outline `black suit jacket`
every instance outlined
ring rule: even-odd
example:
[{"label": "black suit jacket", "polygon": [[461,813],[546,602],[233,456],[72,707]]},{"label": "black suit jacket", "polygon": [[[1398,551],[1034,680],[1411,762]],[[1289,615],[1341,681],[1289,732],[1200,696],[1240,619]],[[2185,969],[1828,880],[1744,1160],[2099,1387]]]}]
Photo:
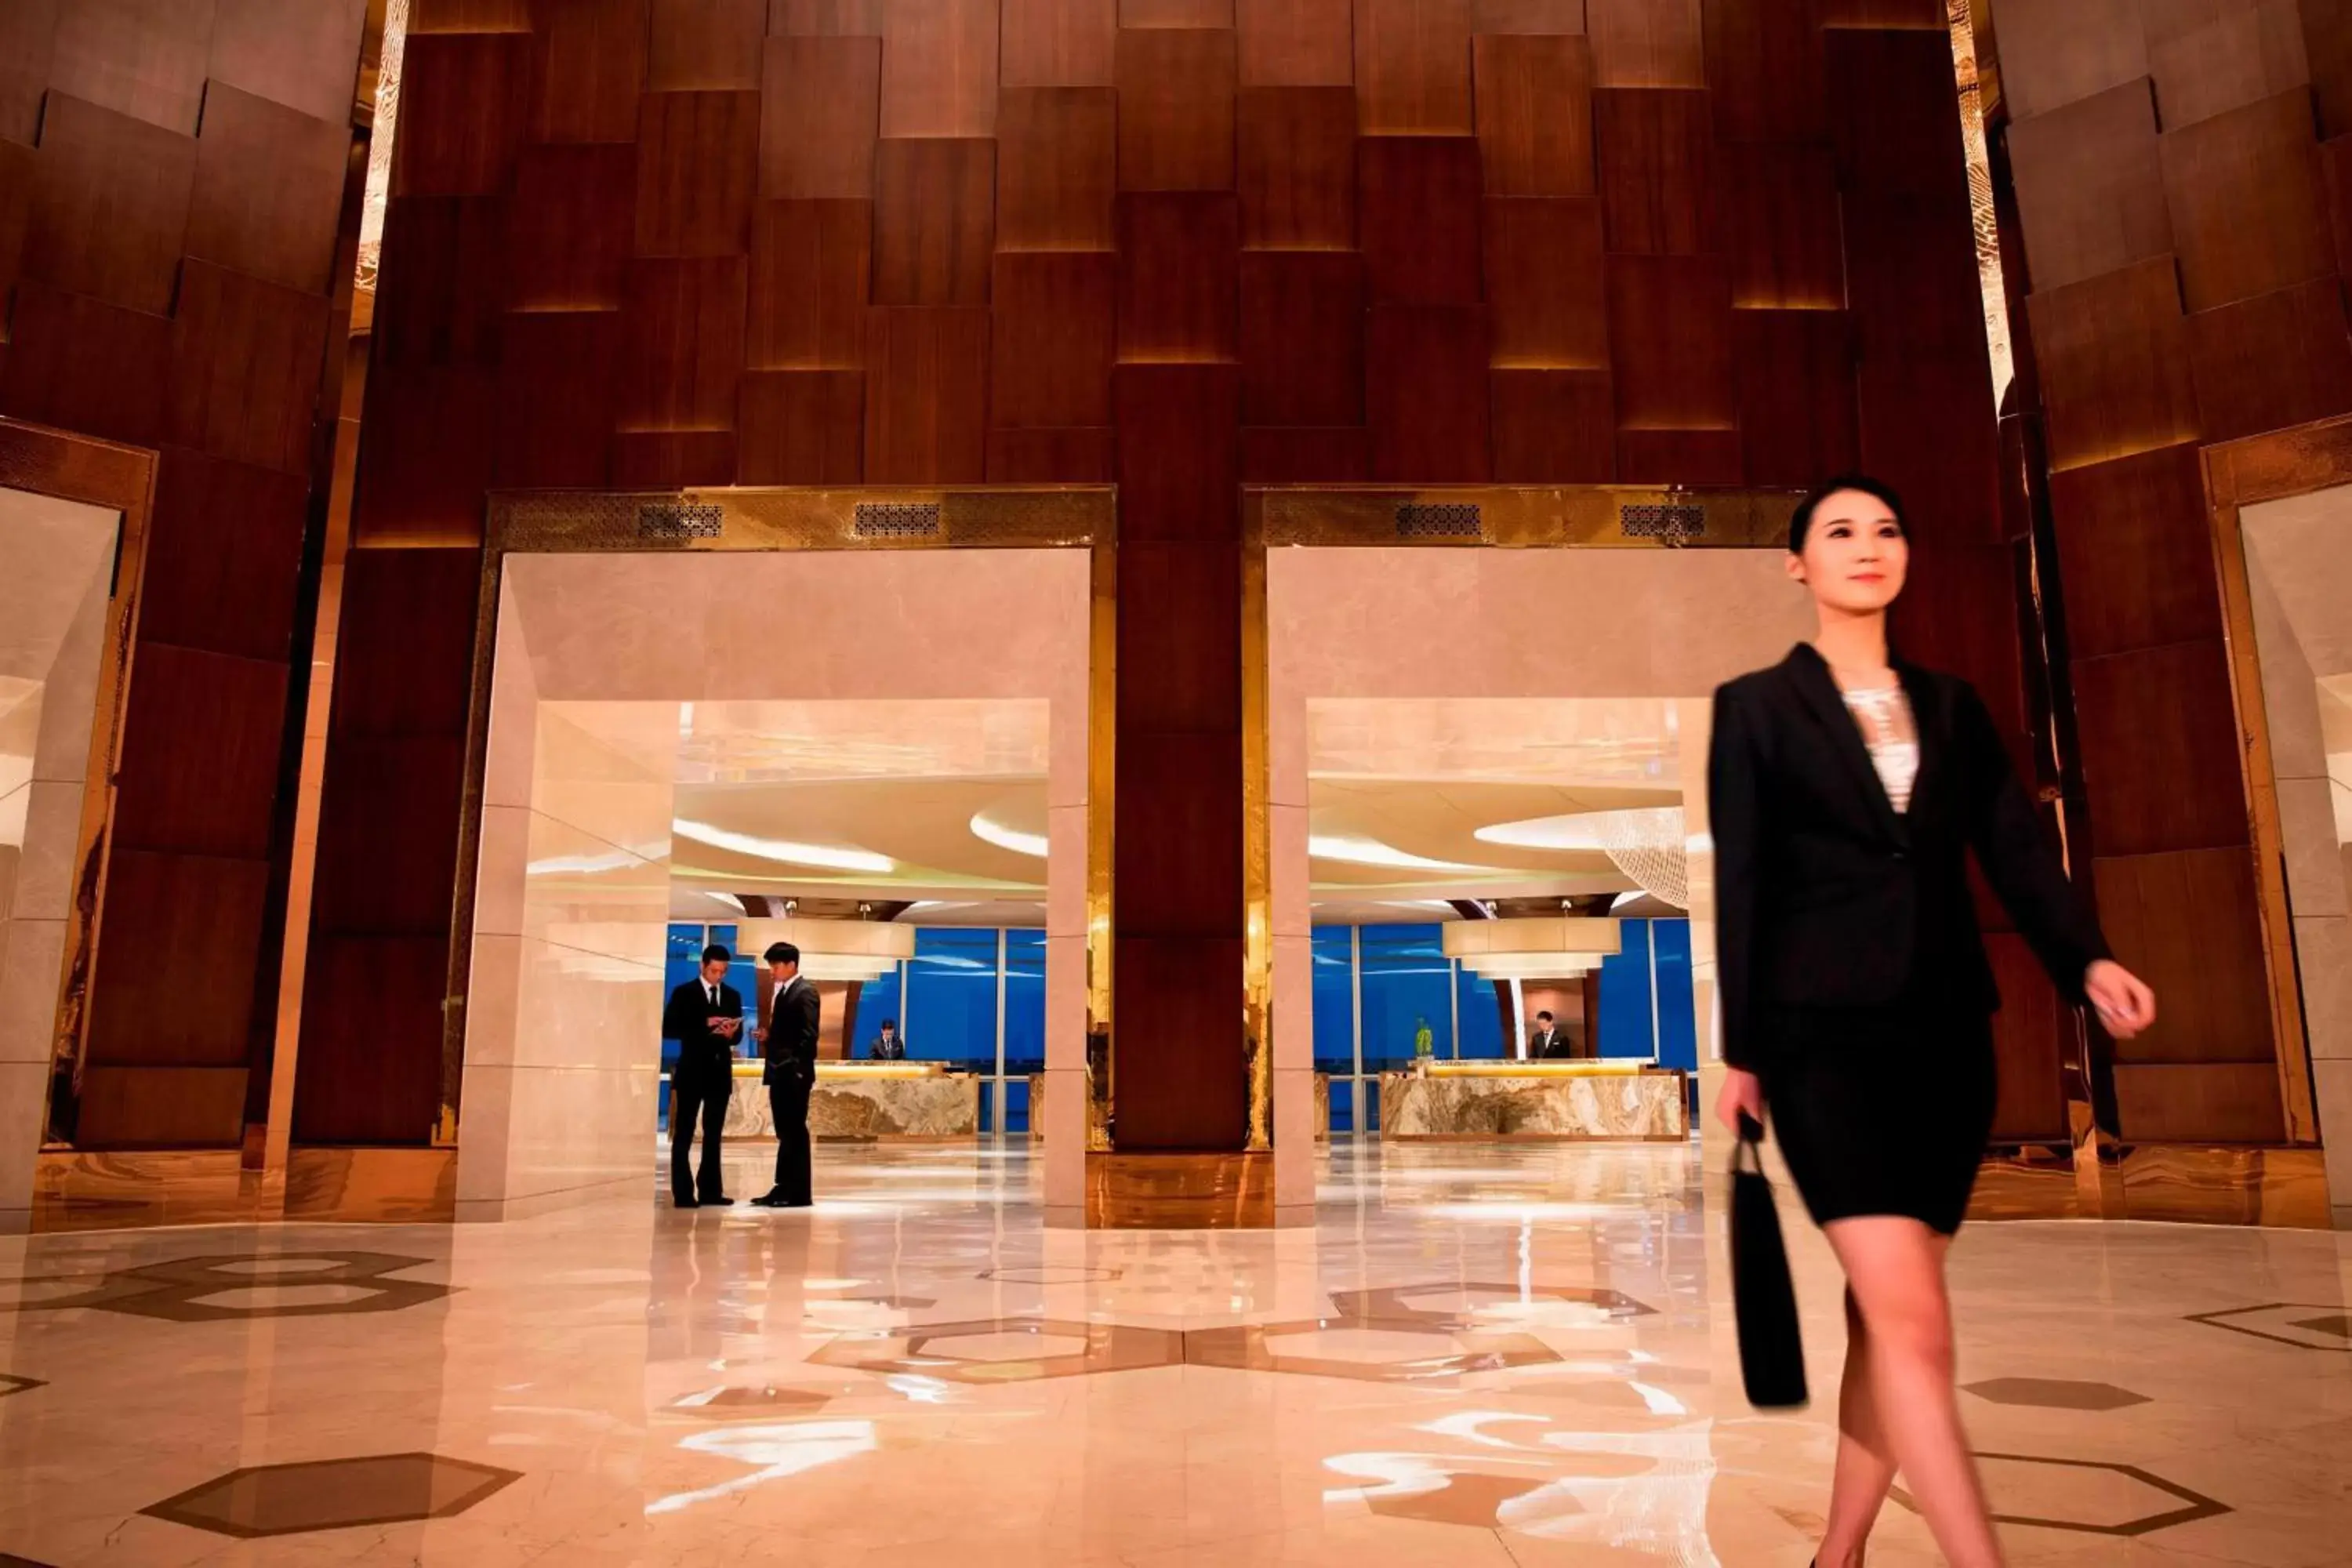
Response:
[{"label": "black suit jacket", "polygon": [[675,1076],[677,1082],[692,1081],[723,1090],[731,1090],[734,1055],[732,1043],[709,1027],[710,1018],[740,1016],[741,998],[733,986],[719,983],[720,1003],[713,1008],[699,977],[676,987],[666,1005],[662,1027],[664,1037],[677,1039],[680,1048]]},{"label": "black suit jacket", "polygon": [[2000,1004],[1978,924],[1965,862],[1972,849],[1994,890],[2062,992],[2079,1006],[2088,965],[2111,954],[2096,922],[2050,847],[1979,696],[1964,680],[1895,662],[1919,733],[1920,765],[1907,813],[1895,812],[1827,664],[1812,647],[1800,645],[1782,664],[1733,681],[1717,692],[1709,770],[1710,812],[1717,868],[1717,937],[1725,1057],[1732,1065],[1755,1067],[1769,1045],[1768,1020],[1776,1010],[1846,1009],[1888,1005],[1908,994],[1990,1012]]},{"label": "black suit jacket", "polygon": [[774,999],[765,1047],[766,1062],[762,1076],[764,1084],[813,1083],[817,1055],[821,1005],[816,987],[803,977],[797,977]]},{"label": "black suit jacket", "polygon": [[1530,1033],[1529,1056],[1535,1058],[1559,1058],[1570,1057],[1572,1050],[1572,1042],[1565,1031],[1556,1026],[1548,1033],[1540,1030]]}]

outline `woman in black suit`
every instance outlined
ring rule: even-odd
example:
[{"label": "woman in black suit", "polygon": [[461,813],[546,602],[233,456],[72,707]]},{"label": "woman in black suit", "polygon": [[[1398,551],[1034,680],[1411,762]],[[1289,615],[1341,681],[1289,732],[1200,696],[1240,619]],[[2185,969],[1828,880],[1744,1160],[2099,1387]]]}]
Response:
[{"label": "woman in black suit", "polygon": [[1789,571],[1816,599],[1820,633],[1780,665],[1729,683],[1717,694],[1709,771],[1726,1079],[1717,1113],[1737,1134],[1741,1116],[1770,1121],[1798,1190],[1845,1268],[1849,1342],[1840,1403],[1841,1437],[1820,1568],[1859,1566],[1870,1529],[1899,1468],[1950,1563],[1979,1568],[2002,1561],[1958,1414],[1944,1268],[1990,1131],[1996,1093],[1990,1015],[2000,1005],[1964,868],[1970,849],[2025,938],[2070,1000],[2093,1005],[2112,1035],[2128,1038],[2154,1021],[2153,994],[2113,960],[2097,925],[2049,848],[1981,700],[1964,680],[1912,667],[1889,653],[1885,613],[1905,587],[1909,554],[1897,497],[1886,486],[1859,476],[1832,480],[1802,501],[1791,521]]}]

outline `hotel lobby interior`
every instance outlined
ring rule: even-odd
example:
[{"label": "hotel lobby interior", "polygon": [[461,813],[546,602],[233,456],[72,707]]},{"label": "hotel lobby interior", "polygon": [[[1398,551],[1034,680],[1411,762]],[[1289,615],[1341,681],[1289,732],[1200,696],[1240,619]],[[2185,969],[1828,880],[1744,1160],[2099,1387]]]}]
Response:
[{"label": "hotel lobby interior", "polygon": [[[1998,1092],[1948,1276],[1958,1409],[2004,1561],[2022,1568],[2334,1568],[2352,1549],[2352,9],[2330,0],[0,0],[0,1568],[687,1563],[1175,1568],[1814,1567],[1853,1405],[1844,1272],[1770,1137],[1760,1154],[1788,1246],[1810,1402],[1750,1403],[1733,1281],[1711,694],[1815,634],[1786,545],[1803,493],[1856,469],[1900,490],[1912,581],[1892,623],[1902,657],[1971,681],[2065,871],[2162,1011],[2137,1035],[2068,1004],[1986,887]],[[673,1100],[687,1053],[662,1018],[715,942],[742,1008],[712,1204],[672,1199]],[[782,942],[818,997],[809,1207],[755,1207],[780,1169],[769,945]],[[1870,1568],[1951,1562],[1906,1472],[1869,1535]]]}]

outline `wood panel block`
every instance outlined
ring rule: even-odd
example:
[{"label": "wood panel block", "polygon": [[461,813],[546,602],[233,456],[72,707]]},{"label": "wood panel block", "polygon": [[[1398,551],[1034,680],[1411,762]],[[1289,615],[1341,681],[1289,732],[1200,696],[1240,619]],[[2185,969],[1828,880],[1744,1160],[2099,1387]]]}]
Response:
[{"label": "wood panel block", "polygon": [[[1717,134],[1725,141],[1817,141],[1826,133],[1823,41],[1815,5],[1787,0],[1706,0],[1703,6],[1703,58]],[[1957,130],[1950,45],[1945,42],[1943,106]]]},{"label": "wood panel block", "polygon": [[1698,257],[1612,257],[1607,263],[1611,344],[1621,427],[1632,429],[1733,429],[1737,416],[1727,277],[1720,258]]},{"label": "wood panel block", "polygon": [[1212,363],[1122,364],[1114,373],[1114,407],[1118,440],[1121,543],[1239,542],[1238,487],[1240,373],[1237,365]]},{"label": "wood panel block", "polygon": [[31,146],[0,138],[0,298],[5,298],[20,274],[22,258],[31,218],[33,191],[37,183],[37,154]]},{"label": "wood panel block", "polygon": [[991,321],[987,310],[961,308],[877,309],[869,311],[865,402],[865,481],[868,483],[971,483],[984,480]]},{"label": "wood panel block", "polygon": [[1357,142],[1354,92],[1345,88],[1249,89],[1242,91],[1237,108],[1238,172],[1244,244],[1250,248],[1354,248],[1357,243]]},{"label": "wood panel block", "polygon": [[641,256],[688,257],[747,254],[749,248],[751,215],[759,182],[762,94],[751,92],[648,93],[643,100],[637,156],[636,253]]},{"label": "wood panel block", "polygon": [[1733,303],[1738,309],[1838,310],[1847,303],[1840,202],[1833,155],[1820,147],[1718,143],[1713,150],[1717,233],[1731,270]]},{"label": "wood panel block", "polygon": [[1844,189],[1854,192],[1932,197],[1966,206],[1969,184],[1959,119],[1955,110],[1954,65],[1949,37],[1913,29],[1841,29],[1824,34],[1831,128]]},{"label": "wood panel block", "polygon": [[2148,75],[2149,64],[2140,0],[2077,0],[2073,4],[2053,6],[2035,0],[1993,0],[1993,30],[1999,40],[2001,91],[2013,120],[2024,120]]},{"label": "wood panel block", "polygon": [[1972,226],[1966,207],[1934,199],[1849,195],[1842,199],[1846,234],[1868,237],[1848,247],[1846,289],[1864,360],[1918,355],[1954,361],[1988,354]]},{"label": "wood panel block", "polygon": [[1708,429],[1690,430],[1647,428],[1619,430],[1617,439],[1617,479],[1621,483],[1652,485],[1735,485],[1740,482],[1744,466],[1743,448],[1737,430]]},{"label": "wood panel block", "polygon": [[411,37],[438,34],[528,33],[533,22],[529,0],[412,0],[408,30]]},{"label": "wood panel block", "polygon": [[1118,563],[1122,587],[1137,593],[1148,610],[1127,619],[1119,628],[1117,702],[1122,734],[1139,731],[1158,735],[1181,732],[1229,735],[1238,721],[1241,704],[1241,550],[1233,543],[1141,543],[1124,546]]},{"label": "wood panel block", "polygon": [[306,968],[301,1056],[309,1069],[297,1075],[293,1136],[305,1144],[423,1145],[432,1137],[439,1110],[441,1000],[446,987],[446,936],[394,938],[314,936]]},{"label": "wood panel block", "polygon": [[2187,443],[2111,462],[2080,467],[2053,476],[2051,496],[2070,650],[2075,658],[2090,658],[2221,636],[2219,599],[2213,586],[2211,539],[2197,446]]},{"label": "wood panel block", "polygon": [[2045,289],[2063,286],[2172,251],[2175,241],[2166,204],[2154,103],[2144,78],[2010,127],[2008,142],[2024,242],[2035,288]]},{"label": "wood panel block", "polygon": [[2252,855],[2242,847],[2131,857],[2102,856],[2092,866],[2102,924],[2122,962],[2158,988],[2162,1000],[2156,1027],[2117,1048],[2119,1061],[2182,1062],[2267,1057],[2271,1048],[2272,1028]]},{"label": "wood panel block", "polygon": [[179,257],[184,249],[197,163],[197,146],[189,136],[54,91],[49,97],[38,151],[32,163],[29,217],[20,260],[21,275],[129,309],[160,315],[172,309]]},{"label": "wood panel block", "polygon": [[865,375],[862,370],[783,370],[752,372],[742,377],[738,418],[736,482],[748,485],[807,484],[857,484],[863,479]]},{"label": "wood panel block", "polygon": [[2160,143],[2165,188],[2179,248],[2182,298],[2189,311],[2205,310],[2330,274],[2336,268],[2332,237],[2308,94],[2297,89],[2163,135]]},{"label": "wood panel block", "polygon": [[[331,730],[338,741],[416,737],[460,742],[470,700],[470,675],[481,563],[478,548],[353,550],[347,558]],[[429,918],[446,923],[446,910]]]},{"label": "wood panel block", "polygon": [[1731,318],[1739,395],[1739,422],[1748,484],[1804,488],[1855,467],[1860,454],[1856,373],[1850,321],[1841,312],[1798,310],[1734,310]]},{"label": "wood panel block", "polygon": [[496,482],[508,488],[602,487],[607,483],[610,437],[616,425],[619,370],[625,340],[622,311],[511,313],[505,327],[505,350],[500,370]]},{"label": "wood panel block", "polygon": [[1328,427],[1245,427],[1241,431],[1240,480],[1251,484],[1343,484],[1366,482],[1370,479],[1369,432],[1362,426]]},{"label": "wood panel block", "polygon": [[530,122],[533,35],[515,33],[425,35],[410,40],[404,50],[400,93],[401,128],[395,138],[391,179],[392,195],[494,194],[503,189],[512,178],[516,158]]},{"label": "wood panel block", "polygon": [[1121,934],[1113,952],[1114,985],[1130,1011],[1120,1022],[1115,1058],[1123,1094],[1136,1108],[1120,1115],[1121,1149],[1227,1151],[1240,1147],[1246,1134],[1246,1067],[1234,1036],[1243,1003],[1240,937],[1197,940],[1159,939]]},{"label": "wood panel block", "polygon": [[1456,136],[1377,136],[1363,138],[1358,147],[1359,220],[1371,299],[1387,303],[1475,303],[1484,294],[1479,227],[1482,211],[1478,144],[1474,138]]},{"label": "wood panel block", "polygon": [[0,7],[0,139],[30,145],[37,135],[44,95],[47,89],[58,14],[63,0],[21,0],[16,4]]},{"label": "wood panel block", "polygon": [[1116,431],[1109,426],[1076,428],[992,429],[988,437],[987,479],[990,484],[1087,483],[1110,484],[1116,481]]},{"label": "wood panel block", "polygon": [[268,857],[289,668],[281,660],[247,658],[149,641],[138,651],[138,678],[129,689],[114,831],[114,847],[261,859]]},{"label": "wood panel block", "polygon": [[2004,542],[1999,433],[1994,421],[1987,362],[1981,353],[1958,356],[1920,353],[1866,354],[1859,367],[1860,458],[1863,467],[1895,486],[1907,498],[1906,522],[1916,542],[1990,546]]},{"label": "wood panel block", "polygon": [[1001,62],[1003,88],[1100,88],[1113,86],[1117,17],[1116,0],[1003,0]]},{"label": "wood panel block", "polygon": [[1230,29],[1186,30],[1121,28],[1117,46],[1118,180],[1122,191],[1232,190],[1235,183],[1236,35]]},{"label": "wood panel block", "polygon": [[2189,342],[2202,435],[2209,440],[2223,440],[2290,426],[2352,409],[2352,328],[2347,325],[2340,279],[2331,277],[2189,316]]},{"label": "wood panel block", "polygon": [[185,244],[188,253],[284,286],[322,294],[331,290],[336,237],[352,145],[350,127],[310,117],[217,82],[208,89],[200,133]]},{"label": "wood panel block", "polygon": [[2199,1142],[2278,1143],[2285,1138],[2276,1066],[2264,1061],[2243,1063],[2149,1064],[2118,1063],[2115,1070],[2119,1130],[2126,1139],[2151,1143]]},{"label": "wood panel block", "polygon": [[1475,35],[1580,36],[1587,32],[1586,0],[1474,0],[1473,26]]},{"label": "wood panel block", "polygon": [[1492,458],[1488,428],[1488,314],[1481,306],[1376,304],[1370,309],[1367,354],[1366,400],[1374,479],[1383,482],[1481,482],[1492,478]]},{"label": "wood panel block", "polygon": [[285,660],[289,656],[307,515],[308,478],[213,458],[173,447],[162,452],[139,615],[142,639],[257,660]]},{"label": "wood panel block", "polygon": [[1470,47],[1470,0],[1356,0],[1354,10],[1355,79],[1361,131],[1366,134],[1474,135]]},{"label": "wood panel block", "polygon": [[1594,94],[1600,187],[1611,250],[1646,254],[1689,254],[1713,249],[1710,224],[1713,137],[1706,93],[1682,89],[1607,89]]},{"label": "wood panel block", "polygon": [[884,52],[879,133],[884,137],[942,137],[985,138],[993,135],[999,82],[1000,0],[884,0]]},{"label": "wood panel block", "polygon": [[235,1066],[246,1058],[255,958],[262,937],[269,877],[267,861],[117,848],[110,861],[104,942],[97,961],[88,1047],[93,1059],[121,1065],[146,1062]]},{"label": "wood panel block", "polygon": [[[1948,542],[1922,536],[1915,541],[1910,569],[1912,590],[1906,593],[1894,617],[1893,633],[1907,657],[1969,681],[1983,698],[2021,776],[2033,778],[2036,761],[2023,746],[2024,701],[2021,660],[2021,586],[2030,592],[2030,577],[2021,585],[2018,550],[2007,543]],[[2007,918],[1979,899],[1979,911],[1997,930]]]},{"label": "wood panel block", "polygon": [[2224,649],[2218,641],[2200,641],[2075,661],[2074,668],[2084,782],[2103,855],[2137,855],[2242,844],[2248,833],[2235,740],[2237,731]]},{"label": "wood panel block", "polygon": [[2028,305],[2048,419],[2053,469],[2109,460],[2195,438],[2200,429],[2189,358],[2188,331],[2170,259],[2160,258],[2030,298]]},{"label": "wood panel block", "polygon": [[1235,0],[1118,0],[1118,23],[1122,29],[1232,29],[1235,25]]},{"label": "wood panel block", "polygon": [[1236,0],[1235,21],[1239,33],[1239,73],[1243,86],[1353,86],[1355,70],[1352,0]]},{"label": "wood panel block", "polygon": [[1108,252],[1003,253],[995,258],[992,322],[991,419],[997,427],[1108,426],[1111,417],[1109,379],[1116,353],[1118,258]]},{"label": "wood panel block", "polygon": [[881,37],[884,25],[884,0],[770,0],[769,31],[774,35],[837,37],[842,36]]},{"label": "wood panel block", "polygon": [[882,77],[882,43],[875,38],[782,37],[768,40],[761,124],[760,194],[770,198],[872,199]]},{"label": "wood panel block", "polygon": [[172,358],[173,325],[171,319],[121,309],[85,296],[65,292],[27,279],[16,284],[9,353],[0,366],[0,414],[138,446],[153,446],[162,440]]},{"label": "wood panel block", "polygon": [[1700,0],[1586,0],[1587,32],[1594,53],[1596,88],[1702,88],[1706,85]]},{"label": "wood panel block", "polygon": [[499,357],[505,303],[506,250],[509,230],[505,205],[497,197],[395,197],[388,206],[371,347],[375,363],[390,366],[495,364]]},{"label": "wood panel block", "polygon": [[462,737],[425,735],[344,740],[331,749],[327,759],[314,890],[314,919],[327,931],[383,934],[428,931],[447,927],[464,760]]},{"label": "wood panel block", "polygon": [[1000,250],[1110,250],[1116,244],[1114,202],[1118,178],[1117,93],[1107,88],[1007,88],[1000,100],[997,134],[996,245]]},{"label": "wood panel block", "polygon": [[[1118,796],[1120,820],[1150,829],[1118,832],[1115,852],[1122,932],[1211,936],[1238,924],[1241,910],[1241,855],[1237,852],[1242,831],[1241,739],[1236,730],[1152,733],[1122,727],[1118,737]],[[1171,605],[1167,615],[1129,618],[1129,623],[1208,614],[1207,604]],[[1239,600],[1238,569],[1223,596]],[[1238,679],[1231,695],[1238,721]]]},{"label": "wood panel block", "polygon": [[326,5],[309,0],[216,0],[207,73],[214,83],[233,87],[330,123],[348,123],[354,97],[366,12],[364,0],[336,0]]},{"label": "wood panel block", "polygon": [[734,429],[620,431],[614,435],[611,461],[611,484],[617,489],[668,489],[733,485],[738,482],[738,448]]},{"label": "wood panel block", "polygon": [[[636,151],[632,143],[541,144],[525,148],[519,159],[514,192],[508,205],[509,226],[505,267],[509,303],[512,309],[541,310],[609,310],[621,306],[625,268],[635,245]],[[383,310],[383,290],[391,281],[388,274],[379,287],[379,319]]]},{"label": "wood panel block", "polygon": [[873,289],[875,304],[891,306],[987,305],[991,259],[994,246],[995,143],[992,140],[923,139],[882,141],[877,155]]},{"label": "wood panel block", "polygon": [[650,19],[648,0],[533,0],[533,27],[530,54],[531,138],[540,142],[618,142],[632,141],[638,133],[640,103],[647,78]]},{"label": "wood panel block", "polygon": [[353,542],[360,545],[478,544],[483,523],[483,493],[494,482],[500,421],[499,372],[491,366],[405,368],[377,363],[369,371],[369,388],[375,395],[362,424],[353,516]]},{"label": "wood panel block", "polygon": [[84,1073],[77,1110],[75,1147],[78,1151],[232,1150],[242,1142],[248,1090],[248,1071],[244,1066],[198,1068],[100,1065],[94,1058]]},{"label": "wood panel block", "polygon": [[740,257],[635,261],[629,267],[623,316],[624,347],[617,426],[625,432],[731,429],[735,418],[736,385],[745,362],[748,261]]},{"label": "wood panel block", "polygon": [[2352,10],[2333,5],[2303,6],[2304,36],[2314,96],[2318,110],[2322,137],[2332,138],[2352,132]]},{"label": "wood panel block", "polygon": [[1943,0],[1811,0],[1820,25],[1825,28],[1911,28],[1948,34],[1949,21]]},{"label": "wood panel block", "polygon": [[1490,195],[1540,196],[1591,195],[1596,191],[1591,99],[1593,69],[1589,42],[1577,36],[1481,36],[1475,40],[1475,118],[1486,194]]},{"label": "wood panel block", "polygon": [[48,77],[49,89],[184,135],[194,133],[201,103],[214,21],[214,5],[200,0],[73,0],[58,8]]},{"label": "wood panel block", "polygon": [[167,439],[224,458],[301,473],[310,469],[312,424],[317,414],[331,311],[328,300],[253,279],[192,258],[184,265],[179,310],[173,325],[173,377],[166,427]]},{"label": "wood panel block", "polygon": [[748,367],[754,370],[810,369],[860,369],[864,366],[866,306],[869,302],[874,214],[871,201],[810,200],[761,203],[755,213],[750,289]]},{"label": "wood panel block", "polygon": [[1244,253],[1240,267],[1241,354],[1243,368],[1242,419],[1252,426],[1354,426],[1364,420],[1365,268],[1360,258],[1345,253],[1317,252]]},{"label": "wood panel block", "polygon": [[1616,478],[1616,422],[1612,384],[1608,371],[1499,368],[1490,374],[1495,479],[1503,483],[1608,483]]},{"label": "wood panel block", "polygon": [[1601,204],[1594,198],[1490,198],[1486,202],[1483,241],[1486,299],[1491,307],[1494,336],[1491,362],[1496,367],[1606,370],[1609,364],[1607,297]]},{"label": "wood panel block", "polygon": [[2312,79],[2300,10],[2294,0],[2252,0],[2252,4],[2221,5],[2211,0],[2149,0],[2143,16],[2150,68],[2168,129],[2179,129],[2284,91],[2309,87]]},{"label": "wood panel block", "polygon": [[768,31],[769,0],[652,0],[647,61],[647,89],[655,92],[759,90],[761,86],[761,52]]},{"label": "wood panel block", "polygon": [[1118,200],[1120,290],[1118,312],[1118,353],[1122,363],[1229,361],[1237,357],[1239,214],[1234,196],[1210,193],[1156,193],[1122,195]]}]

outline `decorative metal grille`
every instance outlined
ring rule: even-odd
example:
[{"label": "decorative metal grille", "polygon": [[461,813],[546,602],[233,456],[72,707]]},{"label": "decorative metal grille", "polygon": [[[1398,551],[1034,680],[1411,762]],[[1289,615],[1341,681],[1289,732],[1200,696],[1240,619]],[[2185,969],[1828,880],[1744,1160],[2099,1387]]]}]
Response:
[{"label": "decorative metal grille", "polygon": [[1397,505],[1394,515],[1396,534],[1402,538],[1442,538],[1483,539],[1484,531],[1481,509],[1476,503],[1429,503],[1409,502]]},{"label": "decorative metal grille", "polygon": [[939,502],[868,502],[856,505],[852,533],[862,539],[938,537],[942,531],[942,508]]},{"label": "decorative metal grille", "polygon": [[1626,538],[1688,540],[1703,537],[1706,527],[1706,509],[1697,503],[1627,504],[1620,508],[1620,524]]},{"label": "decorative metal grille", "polygon": [[664,501],[640,504],[637,513],[637,532],[642,539],[665,541],[719,538],[722,535],[724,521],[722,509],[718,505]]}]

